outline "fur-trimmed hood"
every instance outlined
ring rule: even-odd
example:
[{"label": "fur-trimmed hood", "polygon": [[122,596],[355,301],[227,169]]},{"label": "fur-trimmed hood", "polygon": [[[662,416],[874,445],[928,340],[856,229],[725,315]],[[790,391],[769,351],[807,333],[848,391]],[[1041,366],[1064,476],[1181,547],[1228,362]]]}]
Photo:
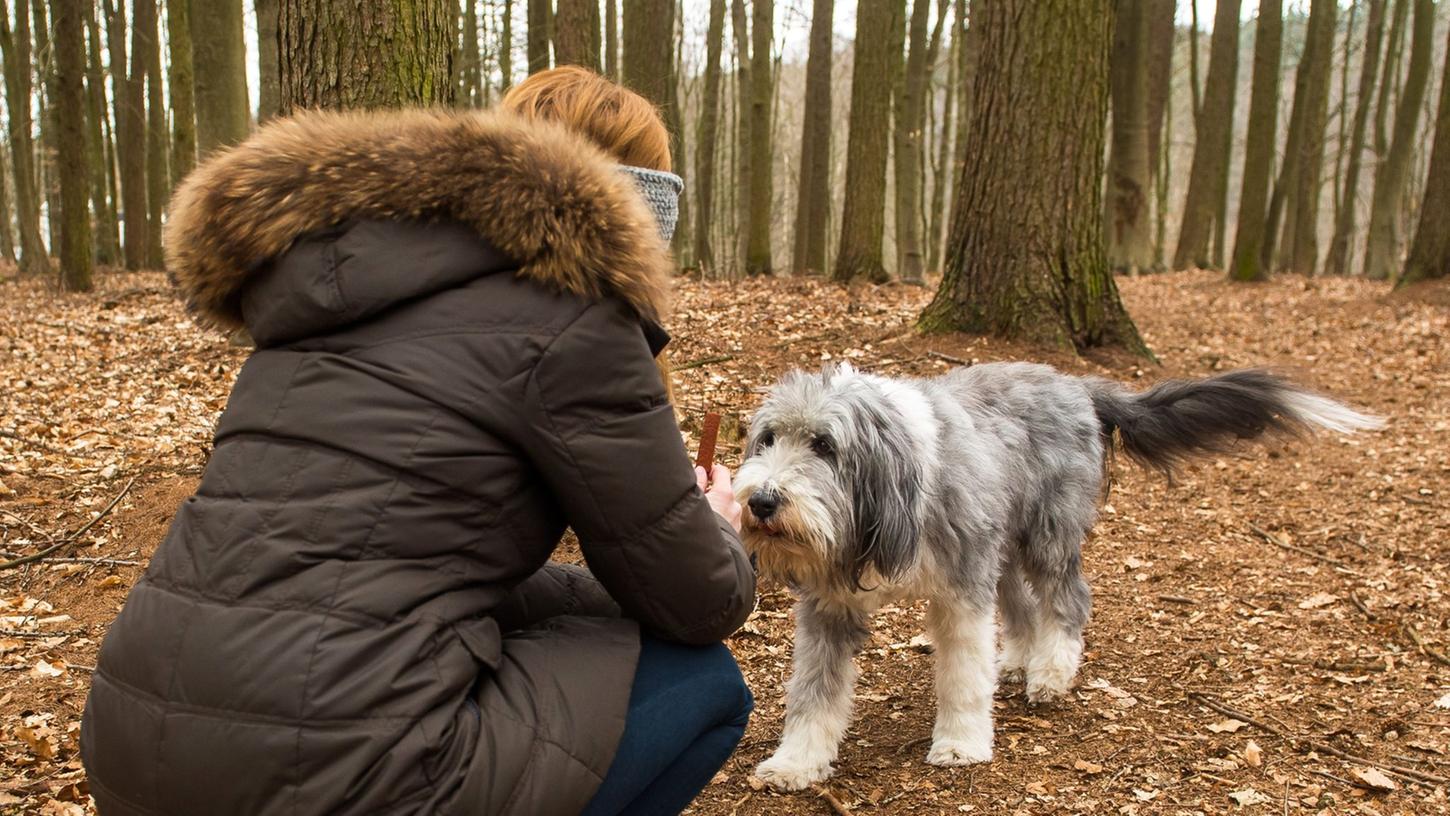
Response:
[{"label": "fur-trimmed hood", "polygon": [[666,312],[672,260],[653,218],[632,182],[603,151],[563,127],[499,112],[411,111],[358,113],[308,112],[268,125],[245,142],[206,161],[181,183],[174,196],[165,230],[166,266],[188,305],[202,323],[229,329],[241,325],[241,291],[263,264],[281,257],[300,237],[353,220],[424,222],[446,220],[466,227],[517,264],[517,274],[557,290],[594,298],[611,293],[627,301],[645,320],[660,322]]}]

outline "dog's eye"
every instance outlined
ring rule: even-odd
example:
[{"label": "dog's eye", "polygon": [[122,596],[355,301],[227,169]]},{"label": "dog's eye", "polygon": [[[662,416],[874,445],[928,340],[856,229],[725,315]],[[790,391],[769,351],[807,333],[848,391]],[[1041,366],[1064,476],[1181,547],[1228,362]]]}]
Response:
[{"label": "dog's eye", "polygon": [[818,455],[824,457],[832,456],[835,452],[834,446],[830,438],[822,436],[814,437],[811,443],[812,451]]},{"label": "dog's eye", "polygon": [[775,438],[773,431],[765,431],[759,438],[757,443],[759,448],[767,448],[773,445]]}]

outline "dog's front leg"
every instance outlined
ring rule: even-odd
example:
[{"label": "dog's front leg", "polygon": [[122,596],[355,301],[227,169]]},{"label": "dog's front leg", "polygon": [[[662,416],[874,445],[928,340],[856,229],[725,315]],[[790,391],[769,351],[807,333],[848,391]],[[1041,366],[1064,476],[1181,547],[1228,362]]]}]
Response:
[{"label": "dog's front leg", "polygon": [[866,614],[863,610],[837,605],[828,605],[807,597],[796,605],[796,627],[792,676],[787,684],[786,719],[781,743],[774,755],[756,767],[755,775],[776,789],[799,790],[830,777],[839,744],[850,721],[853,688],[858,673],[852,659],[867,639]]},{"label": "dog's front leg", "polygon": [[936,598],[932,601],[927,616],[928,629],[935,645],[936,687],[938,711],[927,761],[933,765],[954,766],[991,761],[993,740],[992,705],[996,682],[995,630],[992,607],[981,608],[964,600]]}]

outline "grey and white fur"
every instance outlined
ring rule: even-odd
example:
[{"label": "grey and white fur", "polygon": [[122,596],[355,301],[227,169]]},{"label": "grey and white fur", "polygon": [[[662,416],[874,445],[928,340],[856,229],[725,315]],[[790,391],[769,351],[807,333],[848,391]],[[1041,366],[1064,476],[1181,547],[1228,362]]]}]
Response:
[{"label": "grey and white fur", "polygon": [[[960,368],[936,379],[891,379],[832,365],[818,374],[793,372],[773,387],[755,416],[735,488],[745,511],[745,544],[757,556],[762,571],[789,583],[798,594],[793,674],[787,684],[786,721],[779,749],[755,773],[777,789],[798,790],[828,777],[849,721],[856,671],[852,658],[868,638],[869,615],[886,602],[929,600],[926,626],[934,645],[938,713],[926,761],[941,766],[990,761],[993,741],[992,700],[999,672],[1022,675],[1029,702],[1049,701],[1066,693],[1076,677],[1091,603],[1081,567],[1080,546],[1095,523],[1106,476],[1106,455],[1115,440],[1131,458],[1166,471],[1193,455],[1226,448],[1239,439],[1324,428],[1342,432],[1379,427],[1382,422],[1262,370],[1241,370],[1197,381],[1169,381],[1137,394],[1107,380],[1070,376],[1043,365],[1011,363]],[[1002,650],[997,653],[995,613],[1002,615]]]}]

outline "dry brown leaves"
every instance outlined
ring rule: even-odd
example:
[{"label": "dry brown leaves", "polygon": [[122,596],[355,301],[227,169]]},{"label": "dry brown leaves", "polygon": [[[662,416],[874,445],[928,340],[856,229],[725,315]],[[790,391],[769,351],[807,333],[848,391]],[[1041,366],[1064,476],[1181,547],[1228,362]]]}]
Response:
[{"label": "dry brown leaves", "polygon": [[[691,809],[697,814],[898,813],[1440,813],[1450,811],[1445,785],[1398,776],[1395,767],[1438,778],[1450,772],[1450,606],[1450,496],[1450,361],[1445,291],[1407,297],[1363,281],[1284,279],[1264,286],[1231,286],[1209,272],[1120,280],[1126,302],[1164,365],[1157,367],[1114,355],[1074,355],[971,337],[918,338],[910,324],[930,293],[907,286],[842,288],[804,280],[679,285],[672,356],[679,371],[679,402],[691,451],[705,411],[725,413],[718,459],[736,465],[740,427],[763,388],[787,368],[843,359],[884,373],[930,375],[963,360],[1034,359],[1128,381],[1202,375],[1238,366],[1271,364],[1391,420],[1384,432],[1352,438],[1317,437],[1210,459],[1167,482],[1118,460],[1114,490],[1084,554],[1096,602],[1080,684],[1068,702],[1030,709],[1009,685],[998,697],[997,759],[986,767],[946,770],[924,764],[933,713],[931,652],[921,639],[922,606],[883,609],[862,658],[856,721],[843,744],[837,775],[818,791],[782,796],[750,786],[749,771],[778,740],[790,653],[791,598],[781,587],[762,587],[761,609],[731,641],[757,696],[757,712],[741,749]],[[74,740],[88,679],[104,629],[163,532],[171,509],[187,494],[242,356],[217,335],[195,331],[155,275],[106,275],[96,296],[53,296],[30,285],[0,286],[0,558],[32,553],[82,527],[137,473],[143,483],[65,555],[0,576],[0,812],[81,813],[87,802]],[[1191,693],[1205,694],[1243,717],[1215,712]]]}]

